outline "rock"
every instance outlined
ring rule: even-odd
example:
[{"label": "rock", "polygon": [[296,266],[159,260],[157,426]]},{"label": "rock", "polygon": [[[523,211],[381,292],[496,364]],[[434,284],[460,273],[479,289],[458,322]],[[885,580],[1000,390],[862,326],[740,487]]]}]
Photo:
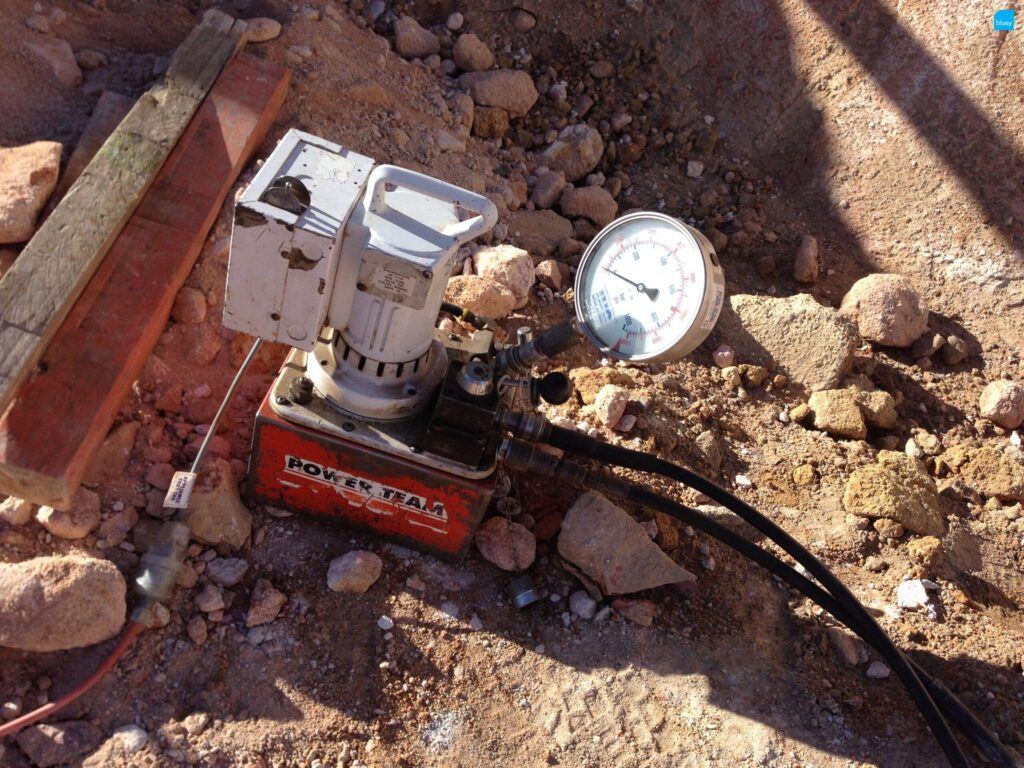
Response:
[{"label": "rock", "polygon": [[593,620],[597,610],[597,602],[585,591],[579,590],[570,594],[569,601],[569,607],[571,612],[580,618],[588,621]]},{"label": "rock", "polygon": [[388,93],[379,82],[371,80],[361,80],[347,87],[344,91],[345,96],[349,99],[373,106],[380,107],[387,107],[391,105],[391,99]]},{"label": "rock", "polygon": [[336,592],[359,594],[365,593],[378,579],[382,573],[383,561],[376,554],[367,551],[353,550],[335,559],[330,563],[327,576],[327,583],[330,589]]},{"label": "rock", "polygon": [[186,631],[190,639],[196,646],[203,646],[208,638],[208,626],[206,621],[201,615],[196,615],[189,620],[186,626]]},{"label": "rock", "polygon": [[567,126],[560,131],[557,139],[540,154],[539,162],[554,171],[561,171],[569,182],[574,182],[583,178],[597,166],[604,152],[604,143],[598,130],[584,123]]},{"label": "rock", "polygon": [[839,312],[855,322],[861,337],[885,346],[909,347],[926,331],[928,319],[928,307],[924,299],[903,276],[892,274],[873,274],[856,281],[842,301]]},{"label": "rock", "polygon": [[119,741],[126,754],[133,754],[142,750],[148,742],[148,735],[146,731],[140,727],[132,724],[120,727],[114,730],[111,738],[116,739]]},{"label": "rock", "polygon": [[942,541],[938,538],[931,535],[911,540],[907,545],[908,555],[912,561],[928,569],[937,568],[942,562],[945,555]]},{"label": "rock", "polygon": [[472,128],[474,135],[483,138],[500,138],[504,137],[509,127],[509,116],[507,111],[499,107],[480,106],[474,109]]},{"label": "rock", "polygon": [[619,598],[612,602],[611,607],[618,613],[630,621],[644,627],[650,627],[653,623],[658,608],[652,601],[643,599],[638,600]]},{"label": "rock", "polygon": [[458,12],[454,12],[449,15],[446,21],[446,28],[451,31],[457,31],[461,29],[464,23],[464,17],[462,13]]},{"label": "rock", "polygon": [[566,185],[566,178],[564,173],[560,171],[549,171],[537,177],[530,199],[536,207],[542,209],[551,208],[559,198]]},{"label": "rock", "polygon": [[720,340],[731,345],[740,359],[747,363],[777,368],[794,382],[810,391],[836,388],[851,369],[859,340],[853,325],[834,309],[820,305],[810,295],[804,294],[783,298],[738,294],[730,297],[724,307],[716,332]]},{"label": "rock", "polygon": [[827,634],[829,640],[839,657],[850,667],[856,667],[861,662],[862,648],[858,639],[851,633],[842,627],[828,627]]},{"label": "rock", "polygon": [[490,69],[494,63],[494,55],[488,47],[476,34],[467,33],[459,36],[452,50],[452,57],[459,68],[467,72],[476,72]]},{"label": "rock", "polygon": [[116,635],[124,623],[126,583],[113,562],[78,554],[73,555],[40,557],[16,563],[0,563],[0,646],[35,652],[47,652],[89,646],[106,640]]},{"label": "rock", "polygon": [[57,510],[48,506],[40,507],[36,514],[37,520],[56,537],[67,539],[80,539],[85,537],[99,525],[101,520],[100,503],[99,497],[93,492],[83,487],[74,494],[69,511]]},{"label": "rock", "polygon": [[403,16],[394,23],[395,49],[400,56],[407,59],[422,58],[440,52],[440,45],[438,39],[433,33],[425,29],[414,19],[408,16]]},{"label": "rock", "polygon": [[259,43],[268,42],[275,39],[280,35],[282,28],[281,24],[277,21],[271,18],[265,17],[256,17],[254,18],[246,19],[246,41],[250,43]]},{"label": "rock", "polygon": [[901,523],[907,530],[915,533],[941,537],[945,530],[944,516],[941,511],[941,502],[934,482],[920,462],[904,454],[892,451],[881,451],[878,456],[878,462],[856,469],[848,480],[843,499],[845,510],[854,515],[871,518],[882,517]]},{"label": "rock", "polygon": [[138,521],[138,514],[134,508],[128,507],[119,511],[112,512],[100,525],[98,531],[101,544],[107,547],[117,546],[127,539],[129,534]]},{"label": "rock", "polygon": [[927,331],[915,341],[911,347],[911,355],[914,359],[929,358],[941,349],[946,343],[945,338],[939,334],[932,331]]},{"label": "rock", "polygon": [[944,454],[943,458],[949,466],[968,487],[985,497],[1011,502],[1024,500],[1024,455],[1019,448],[1010,447],[1005,452],[990,446],[978,448],[959,446]]},{"label": "rock", "polygon": [[107,66],[108,62],[106,55],[99,51],[86,49],[79,51],[75,54],[76,62],[82,70],[91,71]]},{"label": "rock", "polygon": [[897,540],[904,536],[905,532],[905,528],[902,524],[886,518],[880,518],[873,521],[872,526],[881,537],[885,539]]},{"label": "rock", "polygon": [[536,102],[539,96],[533,81],[527,72],[519,70],[498,69],[481,72],[467,72],[458,78],[458,85],[469,92],[475,104],[479,106],[499,107],[507,111],[511,117],[520,117],[526,115]]},{"label": "rock", "polygon": [[855,391],[855,399],[868,426],[879,429],[891,429],[895,424],[898,417],[895,400],[889,393],[879,390],[866,392],[862,391]]},{"label": "rock", "polygon": [[538,263],[534,270],[535,276],[539,282],[557,293],[572,282],[571,274],[567,266],[558,260],[548,259]]},{"label": "rock", "polygon": [[629,402],[629,392],[622,387],[612,384],[605,384],[598,393],[593,404],[594,412],[600,422],[607,427],[612,428],[620,421]]},{"label": "rock", "polygon": [[185,286],[179,292],[174,303],[171,314],[172,318],[177,322],[194,325],[202,323],[206,317],[208,305],[205,295],[199,290]]},{"label": "rock", "polygon": [[50,31],[50,26],[48,18],[41,14],[34,14],[29,16],[25,23],[28,28],[41,34],[48,34]]},{"label": "rock", "polygon": [[435,130],[435,144],[440,151],[445,152],[452,152],[460,155],[466,151],[466,145],[464,140],[458,138],[447,131],[442,129]]},{"label": "rock", "polygon": [[889,667],[880,661],[873,661],[868,667],[866,671],[866,676],[871,679],[884,679],[889,677],[891,671]]},{"label": "rock", "polygon": [[732,367],[735,362],[735,350],[729,345],[722,344],[715,349],[712,355],[715,365],[721,369]]},{"label": "rock", "polygon": [[489,562],[506,571],[524,570],[532,564],[536,555],[536,541],[528,529],[516,522],[510,522],[504,517],[491,517],[481,525],[475,536],[475,543],[482,556]]},{"label": "rock", "polygon": [[801,423],[807,420],[812,414],[810,406],[805,403],[799,403],[791,409],[789,413],[791,421],[795,423]]},{"label": "rock", "polygon": [[52,724],[45,723],[26,728],[17,735],[16,742],[21,749],[38,768],[45,768],[70,763],[85,754],[93,751],[103,740],[103,733],[89,722],[82,720],[73,720]]},{"label": "rock", "polygon": [[484,278],[489,278],[503,285],[511,291],[516,298],[515,308],[521,308],[527,304],[530,292],[535,280],[534,265],[529,253],[525,250],[509,245],[500,245],[479,249],[473,257],[477,275]]},{"label": "rock", "polygon": [[553,254],[561,242],[573,236],[574,232],[572,224],[569,220],[550,210],[519,210],[511,214],[509,220],[509,228],[515,242],[535,257],[545,258]]},{"label": "rock", "polygon": [[223,595],[222,590],[213,584],[207,583],[194,599],[195,606],[201,611],[205,613],[211,613],[223,610],[226,606]]},{"label": "rock", "polygon": [[216,557],[208,563],[205,573],[208,579],[221,587],[230,588],[240,583],[248,569],[248,562],[242,558]]},{"label": "rock", "polygon": [[714,433],[709,430],[703,430],[695,439],[695,445],[700,450],[704,457],[706,462],[712,469],[716,470],[720,469],[723,461],[723,457],[720,445],[718,440]]},{"label": "rock", "polygon": [[96,453],[85,476],[84,483],[93,486],[109,482],[120,477],[125,471],[129,462],[134,446],[136,436],[140,427],[139,423],[135,421],[128,421],[120,425],[110,432]]},{"label": "rock", "polygon": [[967,342],[957,335],[951,335],[946,338],[946,343],[941,349],[942,360],[945,364],[951,366],[956,365],[966,360],[969,355],[969,348]]},{"label": "rock", "polygon": [[695,581],[695,577],[672,560],[651,540],[644,528],[623,510],[597,492],[588,492],[579,497],[564,517],[558,541],[558,551],[562,557],[574,564],[599,585],[605,595],[627,594],[667,584]]},{"label": "rock", "polygon": [[979,409],[980,415],[1003,429],[1012,430],[1024,424],[1024,384],[1017,382],[1005,380],[997,380],[987,385],[979,397]]},{"label": "rock", "polygon": [[559,199],[559,205],[563,215],[574,218],[585,217],[599,226],[604,226],[613,220],[618,210],[618,205],[615,200],[604,188],[596,186],[575,187],[566,186]]},{"label": "rock", "polygon": [[865,559],[864,568],[869,571],[878,573],[887,569],[890,565],[883,559],[876,556],[870,556]]},{"label": "rock", "polygon": [[201,543],[213,546],[224,544],[233,549],[239,549],[251,535],[252,515],[241,501],[229,462],[219,458],[210,462],[208,470],[202,474],[191,498],[189,509],[184,520],[190,526],[192,539]]},{"label": "rock", "polygon": [[50,141],[39,141],[22,146],[0,149],[0,244],[25,242],[30,239],[35,229],[36,219],[56,185],[58,179],[61,155],[61,144]]},{"label": "rock", "polygon": [[847,389],[828,389],[812,392],[808,402],[814,416],[813,421],[814,427],[834,436],[852,439],[864,439],[867,435],[867,428],[854,391]]},{"label": "rock", "polygon": [[795,258],[793,268],[794,279],[802,283],[813,283],[817,281],[819,273],[818,244],[816,238],[810,235],[804,235],[802,239]]},{"label": "rock", "polygon": [[702,176],[704,171],[704,163],[696,160],[688,160],[686,172],[689,178],[698,178]]},{"label": "rock", "polygon": [[903,610],[925,611],[932,620],[938,618],[938,608],[931,593],[939,591],[938,585],[931,581],[923,579],[912,579],[901,582],[897,588],[896,593],[897,606]]},{"label": "rock", "polygon": [[805,487],[813,485],[817,480],[817,473],[813,465],[804,463],[795,468],[792,473],[792,478],[795,485]]},{"label": "rock", "polygon": [[515,8],[511,14],[510,19],[513,29],[517,32],[522,34],[531,31],[535,26],[537,22],[536,16],[532,13],[522,8]]},{"label": "rock", "polygon": [[68,42],[60,38],[47,36],[48,37],[34,37],[25,43],[27,47],[41,58],[51,69],[57,80],[63,85],[69,87],[79,85],[82,81],[82,72],[78,65],[71,47]]},{"label": "rock", "polygon": [[250,628],[270,623],[275,620],[288,600],[287,596],[275,588],[268,579],[258,579],[254,587],[249,610],[246,619],[246,627]]},{"label": "rock", "polygon": [[444,299],[481,316],[497,320],[508,316],[516,305],[518,299],[508,288],[493,279],[474,275],[457,275],[449,279]]},{"label": "rock", "polygon": [[16,526],[25,524],[31,519],[34,506],[32,502],[11,496],[0,502],[0,523],[4,523],[8,525]]},{"label": "rock", "polygon": [[599,368],[593,369],[582,367],[570,370],[568,375],[583,403],[589,405],[595,402],[598,394],[604,386],[611,384],[627,388],[634,385],[633,379],[628,374],[621,370],[613,368]]}]

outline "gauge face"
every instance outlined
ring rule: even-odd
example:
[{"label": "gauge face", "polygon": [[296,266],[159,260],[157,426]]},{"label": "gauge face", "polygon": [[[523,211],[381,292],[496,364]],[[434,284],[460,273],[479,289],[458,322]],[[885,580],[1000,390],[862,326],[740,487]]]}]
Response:
[{"label": "gauge face", "polygon": [[703,236],[677,220],[657,213],[636,213],[614,221],[598,234],[583,256],[576,278],[577,315],[584,332],[606,354],[619,359],[651,362],[676,359],[690,352],[704,340],[715,324],[724,298],[724,279],[711,246]]}]

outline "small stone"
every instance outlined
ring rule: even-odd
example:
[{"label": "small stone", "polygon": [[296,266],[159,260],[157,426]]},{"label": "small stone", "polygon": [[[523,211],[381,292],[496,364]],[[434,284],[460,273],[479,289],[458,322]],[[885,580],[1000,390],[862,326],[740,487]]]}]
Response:
[{"label": "small stone", "polygon": [[615,65],[611,61],[605,60],[599,60],[590,64],[589,71],[592,77],[599,79],[607,79],[615,75]]},{"label": "small stone", "polygon": [[1004,452],[992,446],[986,446],[975,449],[959,445],[943,456],[949,466],[967,486],[983,496],[1006,502],[1024,501],[1024,453],[1018,447],[1008,447]]},{"label": "small stone", "polygon": [[17,745],[28,757],[37,768],[45,768],[74,762],[78,758],[96,749],[103,740],[103,733],[92,724],[84,720],[71,720],[53,724],[46,723],[32,726],[21,731],[16,737]]},{"label": "small stone", "polygon": [[707,464],[714,470],[720,469],[723,461],[723,457],[720,445],[718,440],[714,433],[709,430],[703,430],[695,439],[695,445],[702,453]]},{"label": "small stone", "polygon": [[559,132],[557,140],[544,150],[538,159],[551,170],[563,172],[568,181],[574,182],[585,177],[597,166],[604,152],[604,143],[599,132],[594,128],[584,123],[566,126]]},{"label": "small stone", "polygon": [[435,132],[435,144],[440,151],[445,152],[451,152],[456,154],[460,154],[466,152],[466,145],[465,141],[454,136],[446,130],[438,128]]},{"label": "small stone", "polygon": [[98,530],[101,541],[108,547],[118,546],[127,539],[128,535],[138,521],[138,514],[133,507],[128,508],[113,512],[101,524]]},{"label": "small stone", "polygon": [[382,572],[383,562],[380,557],[371,552],[359,550],[353,550],[335,559],[330,563],[327,576],[327,583],[329,588],[336,592],[359,594],[365,593],[379,578]]},{"label": "small stone", "polygon": [[854,392],[845,389],[841,390],[823,390],[812,393],[808,403],[814,414],[814,427],[834,436],[852,439],[864,439],[867,435],[867,429]]},{"label": "small stone", "polygon": [[891,672],[889,667],[880,661],[873,661],[868,667],[866,671],[866,676],[870,679],[884,679],[889,677]]},{"label": "small stone", "polygon": [[945,338],[939,334],[932,331],[927,331],[915,341],[911,347],[911,356],[916,359],[925,358],[929,358],[941,349],[946,343]]},{"label": "small stone", "polygon": [[205,572],[210,581],[224,588],[231,588],[240,583],[248,569],[248,562],[242,558],[218,557],[209,562]]},{"label": "small stone", "polygon": [[529,252],[511,245],[500,245],[479,249],[474,256],[474,263],[478,277],[491,279],[505,286],[516,298],[515,308],[521,308],[528,302],[530,291],[536,279],[534,265]]},{"label": "small stone", "polygon": [[900,583],[896,591],[897,606],[903,610],[924,611],[933,620],[938,617],[938,606],[934,601],[931,593],[939,591],[938,585],[927,579],[910,579]]},{"label": "small stone", "polygon": [[39,557],[20,562],[0,564],[0,646],[35,652],[48,652],[88,646],[104,641],[116,635],[124,623],[126,606],[126,583],[113,562],[78,554],[72,555]]},{"label": "small stone", "polygon": [[474,275],[457,275],[449,279],[446,294],[446,300],[483,317],[497,320],[509,316],[519,299],[507,287],[493,279]]},{"label": "small stone", "polygon": [[475,104],[479,106],[499,107],[506,110],[512,117],[521,117],[527,114],[536,102],[539,96],[533,81],[528,73],[521,70],[499,69],[480,72],[467,72],[458,78],[458,85],[469,92]]},{"label": "small stone", "polygon": [[573,237],[574,231],[572,222],[551,210],[519,210],[510,215],[509,228],[517,245],[526,250],[532,255],[541,258],[549,257],[558,249],[560,244]]},{"label": "small stone", "polygon": [[40,141],[18,147],[0,148],[0,244],[25,242],[30,239],[35,229],[36,219],[56,185],[59,173],[61,153],[61,144],[50,141]]},{"label": "small stone", "polygon": [[381,615],[377,621],[377,625],[381,630],[386,631],[391,631],[394,627],[394,621],[390,617]]},{"label": "small stone", "polygon": [[795,485],[804,487],[813,485],[817,480],[817,474],[814,468],[811,464],[802,464],[794,469],[792,473],[792,478]]},{"label": "small stone", "polygon": [[879,390],[869,392],[855,391],[855,399],[868,426],[878,429],[891,429],[895,424],[898,417],[895,400],[889,393]]},{"label": "small stone", "polygon": [[872,523],[872,526],[882,538],[896,540],[902,537],[905,533],[905,529],[902,524],[886,518],[879,518]]},{"label": "small stone", "polygon": [[538,263],[534,271],[538,281],[552,290],[556,292],[560,291],[563,287],[571,282],[571,277],[567,266],[558,260],[548,259]]},{"label": "small stone", "polygon": [[28,28],[41,34],[48,34],[50,31],[49,19],[45,16],[41,14],[34,14],[29,16],[25,23]]},{"label": "small stone", "polygon": [[521,8],[513,9],[510,19],[513,28],[517,33],[524,34],[530,31],[536,26],[537,20],[534,14]]},{"label": "small stone", "polygon": [[32,502],[12,496],[0,503],[0,523],[4,523],[8,525],[17,526],[27,523],[32,517],[34,506]]},{"label": "small stone", "polygon": [[601,423],[608,427],[612,427],[617,424],[622,417],[629,401],[629,392],[623,388],[612,384],[607,384],[598,392],[593,405],[595,415]]},{"label": "small stone", "polygon": [[222,458],[211,461],[208,470],[202,474],[192,495],[185,521],[190,527],[192,538],[198,542],[212,546],[224,544],[233,549],[239,549],[251,535],[252,516],[240,499],[230,464]]},{"label": "small stone", "polygon": [[143,729],[135,724],[122,726],[113,731],[112,737],[119,741],[125,753],[130,755],[140,751],[148,744],[148,733]]},{"label": "small stone", "polygon": [[49,36],[43,37],[33,36],[33,39],[25,41],[25,45],[45,62],[49,66],[59,83],[67,87],[75,86],[81,84],[83,77],[70,44],[61,38]]},{"label": "small stone", "polygon": [[81,539],[93,531],[101,522],[100,499],[95,493],[83,487],[74,494],[69,511],[60,511],[48,506],[40,507],[36,514],[37,521],[55,536],[66,539]]},{"label": "small stone", "polygon": [[643,599],[638,600],[619,598],[612,602],[611,607],[618,613],[630,621],[640,626],[650,627],[653,623],[658,608],[652,601]]},{"label": "small stone", "polygon": [[536,555],[536,540],[529,530],[519,523],[509,521],[503,517],[492,517],[484,522],[477,531],[474,542],[484,559],[505,571],[523,571],[532,564]]},{"label": "small stone", "polygon": [[811,416],[812,412],[810,406],[804,403],[799,403],[790,410],[789,415],[792,422],[797,423],[801,423]]},{"label": "small stone", "polygon": [[277,21],[271,18],[265,17],[256,17],[245,20],[246,26],[246,41],[249,43],[261,43],[268,42],[275,39],[281,34],[282,28],[281,24]]},{"label": "small stone", "polygon": [[579,590],[572,593],[569,598],[569,607],[572,613],[582,619],[589,621],[593,619],[597,610],[597,602],[585,591]]},{"label": "small stone", "polygon": [[614,426],[613,429],[622,432],[628,432],[632,430],[637,421],[637,417],[632,414],[624,414]]},{"label": "small stone", "polygon": [[475,108],[473,115],[472,130],[474,135],[487,139],[504,137],[509,128],[509,115],[507,111],[499,107],[480,106]]},{"label": "small stone", "polygon": [[140,426],[137,421],[127,421],[110,432],[96,453],[86,474],[84,482],[88,485],[94,486],[109,482],[118,478],[124,473],[128,466]]},{"label": "small stone", "polygon": [[802,283],[815,283],[819,276],[818,244],[816,238],[810,235],[804,235],[802,239],[795,258],[793,268],[794,279]]},{"label": "small stone", "polygon": [[174,467],[170,463],[163,462],[152,465],[147,471],[145,477],[146,482],[159,490],[166,491],[169,487],[175,471]]},{"label": "small stone", "polygon": [[544,209],[552,207],[559,199],[566,185],[566,178],[564,173],[560,171],[549,171],[537,177],[530,199],[536,207]]},{"label": "small stone", "polygon": [[400,56],[407,59],[422,58],[439,52],[440,44],[436,36],[428,30],[424,29],[413,17],[403,16],[394,23],[395,49]]},{"label": "small stone", "polygon": [[827,632],[828,638],[839,657],[850,667],[856,667],[860,663],[862,650],[860,642],[853,634],[841,627],[828,627]]},{"label": "small stone", "polygon": [[936,486],[919,461],[903,454],[891,451],[879,451],[878,462],[855,470],[848,480],[843,500],[846,511],[864,517],[884,517],[900,523],[910,532],[941,537],[946,527]]},{"label": "small stone", "polygon": [[108,65],[108,61],[106,55],[99,51],[87,49],[76,52],[76,61],[81,69],[87,71],[93,71]]},{"label": "small stone", "polygon": [[698,178],[702,176],[704,171],[704,163],[696,160],[689,160],[687,163],[687,168],[686,172],[688,177],[693,178]]},{"label": "small stone", "polygon": [[344,91],[344,95],[349,99],[372,106],[384,108],[391,106],[392,100],[388,93],[379,82],[372,80],[360,80],[347,87]]},{"label": "small stone", "polygon": [[946,365],[953,366],[962,363],[969,355],[969,348],[967,342],[957,335],[951,335],[946,338],[946,343],[941,349],[941,354],[943,361]]},{"label": "small stone", "polygon": [[559,204],[562,214],[571,218],[583,217],[588,219],[598,226],[604,226],[613,220],[618,210],[618,205],[613,197],[602,187],[592,186],[577,187],[566,186],[560,197]]},{"label": "small stone", "polygon": [[883,559],[876,556],[870,556],[865,559],[864,566],[865,569],[872,572],[881,572],[887,569],[890,565]]},{"label": "small stone", "polygon": [[201,611],[205,613],[210,613],[223,610],[226,606],[221,589],[212,584],[206,584],[194,599],[195,606]]},{"label": "small stone", "polygon": [[735,362],[735,351],[732,347],[723,344],[716,348],[712,355],[715,365],[722,369],[732,367]]},{"label": "small stone", "polygon": [[942,541],[938,538],[931,535],[911,540],[907,545],[908,555],[912,561],[928,569],[934,569],[942,563],[945,555]]},{"label": "small stone", "polygon": [[454,12],[449,15],[446,21],[446,28],[450,31],[458,31],[463,27],[464,21],[464,17],[462,13],[458,12]]},{"label": "small stone", "polygon": [[198,615],[191,618],[186,625],[186,631],[190,639],[196,646],[203,646],[208,638],[208,628],[206,620],[202,616]]},{"label": "small stone", "polygon": [[927,303],[905,277],[893,274],[873,274],[858,280],[842,300],[840,313],[856,322],[861,337],[885,346],[907,347],[913,344],[926,330],[929,315]]},{"label": "small stone", "polygon": [[452,57],[459,68],[467,72],[481,71],[490,69],[494,63],[494,55],[488,47],[476,34],[467,33],[459,36],[453,48]]},{"label": "small stone", "polygon": [[173,319],[177,322],[188,324],[200,324],[205,320],[208,307],[206,296],[199,290],[185,286],[179,292],[174,303],[171,314]]},{"label": "small stone", "polygon": [[288,600],[286,595],[278,590],[266,579],[258,579],[254,588],[249,610],[246,619],[246,624],[248,628],[267,624],[275,620]]},{"label": "small stone", "polygon": [[1000,379],[989,384],[983,390],[979,399],[979,409],[980,415],[1003,429],[1012,430],[1024,424],[1024,384],[1017,382]]}]

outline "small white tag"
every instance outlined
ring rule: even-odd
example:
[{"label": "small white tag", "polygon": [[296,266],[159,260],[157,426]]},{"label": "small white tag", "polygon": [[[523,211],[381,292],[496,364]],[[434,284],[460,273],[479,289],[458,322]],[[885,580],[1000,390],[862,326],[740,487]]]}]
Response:
[{"label": "small white tag", "polygon": [[179,471],[174,474],[165,497],[163,505],[165,508],[180,509],[186,509],[197,478],[196,474],[189,472]]}]

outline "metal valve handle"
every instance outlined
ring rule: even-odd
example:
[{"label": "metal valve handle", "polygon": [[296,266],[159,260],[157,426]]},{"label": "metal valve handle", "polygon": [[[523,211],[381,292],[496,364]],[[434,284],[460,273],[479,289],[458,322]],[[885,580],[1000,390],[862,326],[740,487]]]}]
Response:
[{"label": "metal valve handle", "polygon": [[369,176],[364,204],[370,212],[382,215],[390,209],[386,202],[386,184],[404,188],[444,202],[452,203],[478,215],[458,224],[444,234],[452,237],[455,243],[460,245],[491,229],[498,219],[495,205],[486,197],[426,175],[393,165],[380,165]]}]

